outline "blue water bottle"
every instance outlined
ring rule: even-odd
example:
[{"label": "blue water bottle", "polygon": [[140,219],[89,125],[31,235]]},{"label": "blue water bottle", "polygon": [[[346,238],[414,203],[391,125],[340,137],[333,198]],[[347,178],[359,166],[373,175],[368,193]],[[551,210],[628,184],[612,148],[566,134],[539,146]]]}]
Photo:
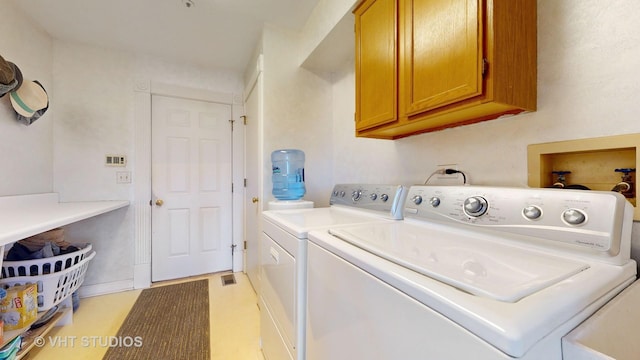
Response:
[{"label": "blue water bottle", "polygon": [[272,165],[272,177],[273,187],[272,194],[279,200],[297,200],[302,198],[306,191],[304,183],[304,164],[305,156],[303,151],[295,149],[283,149],[274,151],[271,155]]}]

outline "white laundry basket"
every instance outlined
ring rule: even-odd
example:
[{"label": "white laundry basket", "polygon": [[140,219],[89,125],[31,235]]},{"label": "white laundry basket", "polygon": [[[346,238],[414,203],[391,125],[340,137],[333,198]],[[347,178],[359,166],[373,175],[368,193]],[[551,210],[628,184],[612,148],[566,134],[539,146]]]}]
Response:
[{"label": "white laundry basket", "polygon": [[92,244],[81,244],[83,245],[73,244],[80,250],[65,254],[40,259],[13,261],[2,261],[2,279],[15,277],[30,276],[45,275],[64,270],[77,264],[83,260],[92,249]]},{"label": "white laundry basket", "polygon": [[[0,286],[7,288],[12,286],[33,283],[37,284],[38,300],[38,311],[45,311],[60,303],[78,289],[82,285],[90,261],[92,260],[96,253],[93,251],[86,253],[92,249],[90,244],[80,250],[69,254],[42,259],[6,262],[2,263],[2,271],[3,277],[0,281]],[[20,276],[5,277],[5,274],[13,274],[17,275],[28,274],[30,275]],[[50,268],[59,271],[49,272]]]}]

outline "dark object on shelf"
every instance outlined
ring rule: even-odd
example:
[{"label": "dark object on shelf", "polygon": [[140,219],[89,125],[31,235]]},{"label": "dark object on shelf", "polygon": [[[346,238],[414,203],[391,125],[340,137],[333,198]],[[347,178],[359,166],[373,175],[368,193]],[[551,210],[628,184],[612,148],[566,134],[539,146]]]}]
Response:
[{"label": "dark object on shelf", "polygon": [[592,190],[588,187],[583,185],[577,184],[569,184],[571,185],[567,185],[563,188],[567,189],[584,190]]},{"label": "dark object on shelf", "polygon": [[31,325],[30,329],[33,330],[45,325],[50,321],[57,311],[58,310],[58,306],[56,305],[49,310],[41,317],[35,322]]}]

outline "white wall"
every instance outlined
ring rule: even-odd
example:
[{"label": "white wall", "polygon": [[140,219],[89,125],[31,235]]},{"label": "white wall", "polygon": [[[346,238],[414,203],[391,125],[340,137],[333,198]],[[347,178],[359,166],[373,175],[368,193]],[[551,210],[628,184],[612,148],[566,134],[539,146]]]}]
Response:
[{"label": "white wall", "polygon": [[[10,2],[3,2],[0,6],[3,19],[0,23],[0,54],[6,59],[18,64],[26,78],[40,80],[49,93],[50,107],[46,114],[29,127],[16,122],[8,95],[0,99],[0,153],[7,162],[0,181],[0,196],[58,191],[62,201],[122,199],[133,201],[133,184],[116,184],[115,172],[122,170],[132,171],[134,163],[134,84],[140,79],[190,88],[237,94],[242,94],[242,82],[238,75],[224,71],[220,71],[133,54],[52,39]],[[70,225],[65,228],[67,239],[76,242],[91,242],[97,253],[87,273],[84,286],[98,286],[115,291],[132,286],[134,254],[134,210],[129,207]],[[126,168],[104,167],[105,154],[125,154],[129,161]],[[135,183],[136,173],[131,175]]]},{"label": "white wall", "polygon": [[[55,40],[54,47],[53,74],[54,90],[58,100],[58,109],[54,133],[54,190],[59,192],[63,201],[118,199],[134,200],[134,184],[116,184],[116,171],[131,171],[135,183],[134,160],[135,139],[134,132],[135,110],[135,96],[134,87],[137,81],[142,80],[170,84],[182,87],[238,94],[242,94],[242,83],[239,76],[226,72],[220,72],[194,66],[166,61],[146,56]],[[85,285],[108,284],[111,289],[131,287],[134,274],[134,256],[135,216],[133,206],[126,210],[122,210],[90,220],[67,226],[67,232],[72,239],[90,239],[99,256],[95,258],[85,280]],[[122,154],[127,156],[128,162],[125,168],[104,166],[105,154]]]},{"label": "white wall", "polygon": [[38,80],[49,93],[50,107],[43,116],[30,126],[26,126],[16,121],[16,116],[12,108],[8,94],[0,99],[0,154],[5,162],[0,174],[0,196],[48,192],[52,191],[53,170],[52,135],[56,104],[55,97],[52,93],[52,74],[51,74],[53,43],[50,37],[35,24],[25,20],[25,15],[10,2],[3,2],[1,6],[0,34],[0,54],[5,60],[13,62],[20,68],[25,80]]},{"label": "white wall", "polygon": [[526,148],[528,144],[640,132],[637,110],[637,96],[640,92],[640,36],[635,19],[640,15],[640,2],[616,1],[605,4],[596,0],[538,0],[538,111],[507,118],[410,137],[394,141],[357,139],[353,137],[354,86],[353,64],[349,64],[334,83],[334,98],[351,97],[334,103],[334,149],[345,149],[355,155],[334,163],[335,182],[353,181],[356,177],[362,182],[378,181],[381,175],[388,181],[401,181],[409,184],[422,183],[438,164],[457,163],[474,184],[527,186]]},{"label": "white wall", "polygon": [[[309,193],[306,197],[316,201],[316,206],[326,206],[330,187],[334,183],[400,183],[408,185],[424,182],[439,164],[458,164],[473,184],[512,186],[527,186],[527,145],[552,141],[597,137],[640,132],[636,105],[640,87],[640,37],[635,20],[640,16],[640,2],[616,1],[606,3],[596,0],[538,0],[538,111],[446,130],[414,136],[394,141],[358,138],[354,137],[354,62],[350,60],[332,74],[331,107],[327,114],[325,99],[293,94],[290,87],[266,100],[266,105],[277,109],[287,120],[270,116],[265,121],[268,143],[282,147],[289,142],[304,144],[315,155],[307,158],[306,168],[309,173],[315,169],[323,170],[321,187],[308,187]],[[284,61],[276,53],[272,59],[277,66],[265,68],[265,75],[273,71],[272,77],[279,80],[284,73],[285,83],[299,91],[311,85],[325,87],[320,79],[327,78],[326,74],[301,76],[303,71]],[[264,43],[265,60],[270,61],[269,51],[282,52],[292,43],[289,36],[271,29],[264,38],[272,40]],[[334,14],[327,13],[324,5],[332,0],[321,0],[318,11],[320,19],[310,19],[309,24],[327,25],[325,19],[341,19],[345,6],[338,6]],[[299,50],[303,59],[310,54],[309,44],[318,42],[316,35],[329,33],[322,30],[304,29]],[[640,225],[634,222],[633,243],[633,257],[640,259]],[[296,106],[305,110],[307,115],[286,117],[290,100],[302,102]],[[318,121],[331,117],[331,133],[318,132]],[[318,140],[310,144],[290,139],[316,136]],[[286,81],[292,74],[297,74],[296,82]],[[314,176],[308,176],[309,183],[315,181]],[[270,179],[265,179],[266,187],[271,185]],[[332,169],[325,169],[328,161]]]},{"label": "white wall", "polygon": [[[526,185],[526,144],[640,132],[634,97],[640,93],[640,36],[633,22],[640,14],[640,3],[632,1],[603,2],[595,0],[538,0],[538,54],[539,87],[537,112],[393,141],[354,138],[353,63],[348,63],[330,80],[299,67],[299,57],[294,55],[300,34],[267,26],[262,39],[265,58],[265,198],[270,198],[270,151],[290,147],[303,149],[308,157],[306,163],[308,198],[324,207],[332,184],[340,182],[382,182],[421,183],[440,163],[457,163],[474,184]],[[0,6],[4,18],[0,23],[0,54],[19,65],[27,78],[40,80],[49,91],[51,106],[46,115],[28,127],[15,122],[7,95],[0,99],[0,153],[8,161],[1,175],[0,195],[59,191],[65,201],[113,198],[132,200],[132,186],[115,184],[115,169],[102,166],[104,154],[113,152],[128,155],[132,170],[133,151],[134,81],[144,79],[219,92],[242,93],[242,81],[232,74],[146,57],[51,39],[8,1]],[[86,281],[87,285],[130,281],[132,276],[133,214],[129,208],[69,227],[70,237],[91,239],[100,255],[90,269]],[[634,227],[634,240],[639,230]]]},{"label": "white wall", "polygon": [[332,163],[333,143],[331,109],[332,104],[331,83],[308,70],[299,67],[299,60],[296,47],[301,39],[297,33],[267,25],[263,31],[262,46],[264,57],[264,124],[264,182],[265,186],[263,198],[272,200],[271,164],[270,155],[272,151],[285,148],[296,148],[305,151],[305,184],[308,193],[304,198],[315,202],[316,206],[327,203],[332,184]]},{"label": "white wall", "polygon": [[[640,1],[616,1],[604,3],[597,0],[538,0],[538,111],[530,113],[406,138],[394,141],[362,139],[353,137],[354,87],[353,63],[346,64],[344,69],[334,75],[333,90],[334,97],[333,164],[333,182],[395,182],[409,184],[422,183],[436,168],[438,164],[458,164],[473,184],[515,186],[527,186],[527,145],[552,141],[578,139],[640,132],[637,97],[640,93],[640,34],[637,30],[637,19],[640,15]],[[640,224],[635,222],[633,234],[633,257],[640,260]]]}]

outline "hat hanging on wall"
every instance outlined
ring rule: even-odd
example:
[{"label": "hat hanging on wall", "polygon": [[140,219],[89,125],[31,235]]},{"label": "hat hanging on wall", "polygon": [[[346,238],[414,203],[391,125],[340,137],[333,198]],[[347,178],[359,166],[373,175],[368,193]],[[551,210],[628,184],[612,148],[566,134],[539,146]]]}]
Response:
[{"label": "hat hanging on wall", "polygon": [[20,87],[23,81],[22,74],[20,70],[14,63],[7,61],[0,55],[0,97],[2,97],[7,93],[12,91]]},{"label": "hat hanging on wall", "polygon": [[11,102],[14,109],[18,116],[18,120],[26,125],[29,125],[41,117],[45,113],[49,106],[49,102],[47,93],[43,86],[37,81],[26,81],[18,89],[10,93]]}]

